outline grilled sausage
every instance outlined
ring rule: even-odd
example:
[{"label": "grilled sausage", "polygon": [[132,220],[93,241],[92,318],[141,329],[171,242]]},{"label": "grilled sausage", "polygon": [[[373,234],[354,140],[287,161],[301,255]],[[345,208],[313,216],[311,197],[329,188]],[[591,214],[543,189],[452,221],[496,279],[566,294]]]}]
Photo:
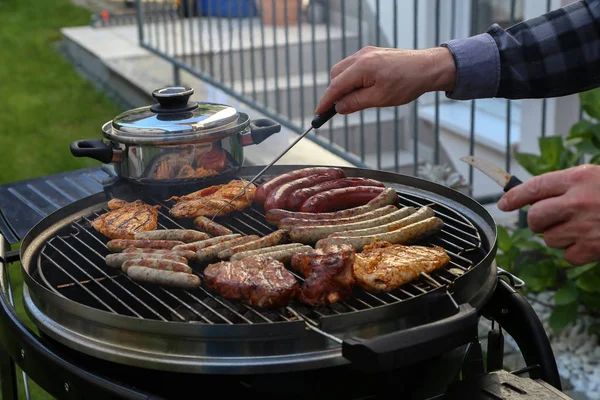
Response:
[{"label": "grilled sausage", "polygon": [[209,237],[206,233],[193,230],[183,229],[162,229],[158,230],[139,232],[135,233],[134,238],[140,240],[146,239],[151,240],[177,240],[186,243],[202,240],[208,239]]},{"label": "grilled sausage", "polygon": [[122,254],[131,254],[154,255],[178,255],[183,257],[189,260],[195,257],[195,252],[190,250],[175,250],[143,248],[128,247],[122,251]]},{"label": "grilled sausage", "polygon": [[110,254],[105,257],[105,261],[108,266],[117,268],[121,266],[126,261],[134,259],[138,260],[153,259],[163,259],[168,260],[175,261],[186,264],[188,260],[184,257],[176,254],[154,254],[132,253],[113,253],[115,254]]},{"label": "grilled sausage", "polygon": [[240,252],[234,254],[230,257],[230,261],[238,260],[244,258],[252,256],[262,255],[270,252],[286,250],[290,250],[302,247],[304,247],[304,245],[300,243],[292,243],[290,244],[284,244],[271,247],[267,248],[263,248],[251,250]]},{"label": "grilled sausage", "polygon": [[323,226],[319,225],[305,226],[298,227],[291,229],[289,234],[292,241],[307,244],[311,244],[315,243],[319,240],[325,238],[334,233],[348,230],[368,228],[383,225],[406,217],[416,211],[413,207],[404,207],[389,214],[373,219],[345,224],[339,225],[327,225]]},{"label": "grilled sausage", "polygon": [[235,246],[229,248],[218,253],[218,258],[224,260],[229,259],[232,255],[236,253],[255,249],[266,248],[274,246],[287,241],[288,237],[288,231],[284,230],[278,230],[263,237],[253,241]]},{"label": "grilled sausage", "polygon": [[343,178],[346,177],[345,173],[342,169],[333,167],[309,167],[288,172],[270,179],[258,186],[255,195],[255,202],[258,204],[264,204],[265,201],[270,192],[281,185],[296,179],[306,177],[310,175],[321,174],[326,174],[331,175],[333,179]]},{"label": "grilled sausage", "polygon": [[133,281],[163,285],[185,289],[192,289],[200,287],[201,281],[199,277],[195,275],[182,272],[169,271],[139,266],[130,266],[127,270],[127,274]]},{"label": "grilled sausage", "polygon": [[350,236],[330,237],[319,240],[316,245],[317,249],[323,248],[328,245],[351,244],[357,251],[361,251],[365,246],[376,241],[386,241],[395,244],[408,244],[417,242],[440,231],[443,227],[444,223],[439,217],[431,217],[426,219],[387,233],[363,236],[349,237]]},{"label": "grilled sausage", "polygon": [[[211,246],[215,244],[231,240],[243,236],[240,234],[232,234],[230,235],[220,236],[200,241],[189,243],[174,247],[173,250],[190,250],[196,252],[201,249]],[[193,257],[195,259],[195,253]]]},{"label": "grilled sausage", "polygon": [[361,214],[351,217],[335,219],[325,219],[321,220],[298,218],[287,218],[281,219],[278,223],[278,228],[290,230],[296,227],[304,226],[325,225],[338,225],[367,220],[377,218],[391,213],[397,210],[397,206],[389,205]]},{"label": "grilled sausage", "polygon": [[264,210],[277,209],[285,209],[288,196],[294,191],[298,189],[307,188],[319,183],[335,179],[331,175],[324,174],[320,175],[312,175],[303,178],[299,178],[283,184],[271,191],[264,202]]},{"label": "grilled sausage", "polygon": [[311,219],[316,220],[336,219],[356,216],[389,205],[394,205],[398,203],[398,199],[396,191],[392,188],[386,188],[372,200],[362,206],[347,209],[334,212],[324,213],[297,212],[279,209],[275,209],[269,210],[266,214],[267,222],[276,225],[281,219],[290,217],[295,218]]},{"label": "grilled sausage", "polygon": [[199,216],[194,219],[194,225],[199,229],[213,236],[222,236],[234,234],[231,230],[219,224],[204,216]]},{"label": "grilled sausage", "polygon": [[333,189],[319,193],[309,198],[300,208],[300,212],[321,213],[332,212],[361,206],[366,204],[380,194],[385,189],[380,187],[357,186],[352,187]]},{"label": "grilled sausage", "polygon": [[133,239],[113,239],[108,242],[107,246],[110,251],[116,252],[120,252],[129,247],[143,248],[164,249],[171,249],[176,246],[186,244],[182,241],[170,240],[153,240],[145,239],[141,240]]},{"label": "grilled sausage", "polygon": [[346,231],[333,233],[328,237],[351,236],[364,236],[389,232],[407,226],[416,222],[421,221],[434,216],[434,212],[430,207],[425,206],[407,216],[399,220],[391,222],[390,223],[373,227],[355,230],[348,230]]},{"label": "grilled sausage", "polygon": [[269,257],[274,259],[284,264],[290,263],[292,257],[296,254],[310,252],[315,251],[312,246],[305,245],[303,246],[290,249],[285,249],[281,250],[271,251],[258,255],[258,257]]},{"label": "grilled sausage", "polygon": [[328,190],[348,187],[361,186],[366,186],[385,187],[384,183],[368,178],[342,178],[323,182],[310,187],[299,189],[292,192],[287,198],[286,203],[286,207],[279,207],[282,208],[286,208],[292,211],[299,211],[303,203],[311,197],[317,194]]},{"label": "grilled sausage", "polygon": [[255,235],[249,235],[240,237],[219,243],[213,245],[199,250],[196,253],[195,261],[199,263],[209,262],[217,258],[219,252],[223,251],[231,247],[250,242],[259,239],[259,236]]},{"label": "grilled sausage", "polygon": [[285,229],[289,230],[295,227],[303,226],[322,225],[339,225],[353,222],[357,222],[380,217],[389,214],[397,209],[397,207],[392,205],[386,206],[352,217],[334,219],[328,219],[320,220],[297,218],[284,218],[278,222],[278,227],[281,229]]},{"label": "grilled sausage", "polygon": [[163,270],[190,273],[192,272],[192,269],[187,265],[183,263],[175,261],[163,259],[153,259],[150,258],[146,259],[134,259],[124,262],[121,266],[122,271],[126,273],[128,269],[132,266],[139,266]]}]

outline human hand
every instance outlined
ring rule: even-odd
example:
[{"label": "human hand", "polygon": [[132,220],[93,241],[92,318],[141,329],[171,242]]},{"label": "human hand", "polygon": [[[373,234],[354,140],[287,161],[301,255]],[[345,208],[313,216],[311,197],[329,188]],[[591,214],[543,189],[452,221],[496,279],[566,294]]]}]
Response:
[{"label": "human hand", "polygon": [[450,91],[454,89],[456,68],[453,57],[448,48],[440,47],[422,50],[406,50],[374,47],[368,46],[337,63],[331,70],[331,81],[329,86],[325,91],[316,109],[318,115],[330,109],[337,102],[336,109],[339,114],[347,114],[367,108],[403,105],[419,97],[426,92],[439,90]]},{"label": "human hand", "polygon": [[600,261],[600,166],[594,165],[582,165],[576,167],[548,173],[533,177],[522,184],[508,191],[499,201],[498,206],[502,211],[511,211],[532,204],[528,211],[528,225],[533,232],[543,235],[543,239],[550,248],[564,249],[564,259],[574,265],[581,265],[595,261]]}]

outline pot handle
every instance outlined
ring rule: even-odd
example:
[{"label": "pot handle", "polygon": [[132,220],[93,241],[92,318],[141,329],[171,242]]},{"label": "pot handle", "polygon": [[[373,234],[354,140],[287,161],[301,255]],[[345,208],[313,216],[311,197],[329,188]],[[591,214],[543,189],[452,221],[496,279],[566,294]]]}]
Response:
[{"label": "pot handle", "polygon": [[73,141],[70,145],[70,149],[73,156],[78,157],[89,157],[105,163],[110,163],[113,159],[113,149],[100,139],[93,139],[91,140],[79,140]]},{"label": "pot handle", "polygon": [[251,132],[248,134],[242,136],[242,145],[245,146],[254,144],[258,144],[262,142],[272,135],[281,131],[281,124],[269,119],[263,118],[261,119],[250,120],[250,124]]},{"label": "pot handle", "polygon": [[342,345],[342,355],[356,367],[368,372],[402,367],[406,362],[417,362],[458,347],[477,338],[478,311],[468,303],[458,306],[452,300],[453,306],[449,316],[445,311],[446,318],[442,318],[426,324],[370,338],[349,337],[345,339]]}]

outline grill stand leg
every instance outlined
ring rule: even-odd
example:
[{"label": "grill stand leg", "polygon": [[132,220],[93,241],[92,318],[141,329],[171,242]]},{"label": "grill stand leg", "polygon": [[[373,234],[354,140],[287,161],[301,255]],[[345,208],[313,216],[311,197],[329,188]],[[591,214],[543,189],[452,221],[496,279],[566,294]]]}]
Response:
[{"label": "grill stand leg", "polygon": [[0,345],[0,385],[2,397],[3,400],[18,400],[18,387],[16,377],[16,369],[13,361],[2,345]]},{"label": "grill stand leg", "polygon": [[532,368],[529,373],[532,379],[541,379],[562,392],[562,388],[555,358],[548,338],[541,322],[531,306],[516,290],[503,280],[499,279],[498,284],[491,298],[482,311],[483,316],[499,323],[515,340],[523,356],[527,366],[537,368]]}]

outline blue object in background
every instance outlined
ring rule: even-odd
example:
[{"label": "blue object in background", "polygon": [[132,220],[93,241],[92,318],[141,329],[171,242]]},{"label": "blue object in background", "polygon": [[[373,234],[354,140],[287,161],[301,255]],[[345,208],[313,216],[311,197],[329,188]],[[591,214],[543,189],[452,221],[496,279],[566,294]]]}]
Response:
[{"label": "blue object in background", "polygon": [[206,16],[223,17],[244,18],[257,16],[258,14],[257,8],[254,0],[200,0],[201,15]]}]

